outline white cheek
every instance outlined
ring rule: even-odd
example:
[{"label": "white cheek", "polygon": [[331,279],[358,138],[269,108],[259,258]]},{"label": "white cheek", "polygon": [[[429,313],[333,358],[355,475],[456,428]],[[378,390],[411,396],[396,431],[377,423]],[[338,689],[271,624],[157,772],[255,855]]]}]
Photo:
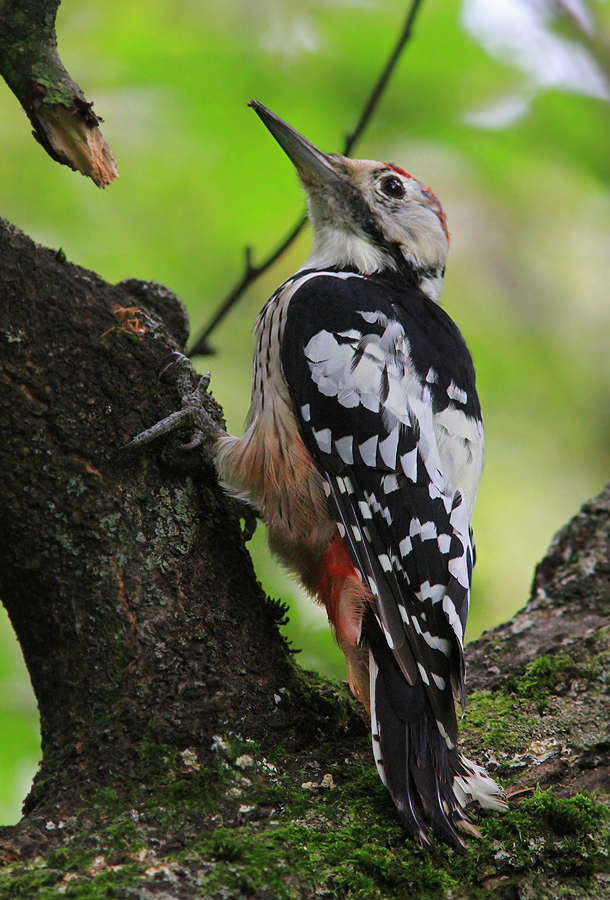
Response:
[{"label": "white cheek", "polygon": [[406,200],[389,208],[387,202],[382,204],[375,197],[375,205],[380,219],[383,232],[388,239],[399,244],[406,259],[417,268],[422,269],[432,268],[441,271],[444,267],[448,251],[448,240],[436,213],[414,200]]}]

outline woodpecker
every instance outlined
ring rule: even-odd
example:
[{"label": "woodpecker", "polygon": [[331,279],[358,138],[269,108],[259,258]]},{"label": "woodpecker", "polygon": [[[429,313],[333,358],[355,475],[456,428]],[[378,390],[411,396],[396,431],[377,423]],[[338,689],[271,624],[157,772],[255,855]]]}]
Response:
[{"label": "woodpecker", "polygon": [[256,100],[249,103],[293,163],[307,195],[309,216],[314,232],[312,250],[304,265],[273,294],[257,319],[251,405],[242,437],[231,436],[212,425],[217,472],[224,487],[256,508],[267,528],[270,548],[325,608],[345,658],[350,689],[370,713],[374,761],[406,828],[425,846],[432,846],[429,828],[459,847],[466,846],[458,831],[478,834],[465,809],[470,800],[495,810],[506,808],[501,789],[480,766],[459,753],[456,703],[465,704],[463,640],[468,610],[474,554],[471,520],[483,463],[483,427],[471,356],[457,327],[439,304],[449,243],[446,215],[432,191],[396,165],[324,153]]}]

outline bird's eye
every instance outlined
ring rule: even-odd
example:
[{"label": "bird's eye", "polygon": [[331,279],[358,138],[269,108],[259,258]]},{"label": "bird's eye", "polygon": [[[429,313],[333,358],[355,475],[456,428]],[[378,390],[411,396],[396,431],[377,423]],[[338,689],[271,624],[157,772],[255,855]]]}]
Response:
[{"label": "bird's eye", "polygon": [[380,183],[380,188],[383,194],[394,199],[400,199],[404,197],[405,193],[405,189],[401,180],[395,176],[386,176]]}]

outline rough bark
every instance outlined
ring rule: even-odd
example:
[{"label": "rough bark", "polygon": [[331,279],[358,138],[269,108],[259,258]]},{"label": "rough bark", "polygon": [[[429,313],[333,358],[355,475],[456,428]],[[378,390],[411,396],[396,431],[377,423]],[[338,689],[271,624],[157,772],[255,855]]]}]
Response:
[{"label": "rough bark", "polygon": [[92,103],[87,101],[81,89],[71,78],[61,62],[57,50],[55,20],[61,0],[0,0],[0,73],[23,107],[33,127],[33,135],[53,159],[91,178],[98,187],[104,187],[118,176],[114,158],[98,127],[102,120],[93,112]]},{"label": "rough bark", "polygon": [[239,526],[239,507],[219,490],[205,452],[183,453],[178,437],[165,438],[138,455],[120,452],[125,440],[176,408],[175,386],[157,381],[156,372],[167,353],[185,346],[188,324],[179,300],[162,286],[130,280],[114,286],[42,248],[0,219],[0,510],[0,594],[21,643],[40,708],[43,762],[20,825],[0,830],[0,897],[329,898],[514,898],[610,897],[610,833],[605,805],[609,787],[610,488],[586,506],[558,536],[535,576],[533,598],[512,622],[483,636],[467,649],[469,698],[463,741],[473,757],[489,764],[513,795],[510,814],[474,816],[484,835],[463,859],[444,846],[433,856],[406,839],[370,758],[366,724],[345,689],[299,670],[277,628],[284,609],[264,596],[255,578]]}]

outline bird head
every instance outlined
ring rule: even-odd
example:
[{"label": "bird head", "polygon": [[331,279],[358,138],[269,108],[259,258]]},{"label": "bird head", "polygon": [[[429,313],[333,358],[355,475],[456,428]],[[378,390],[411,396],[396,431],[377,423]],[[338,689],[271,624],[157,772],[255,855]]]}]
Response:
[{"label": "bird head", "polygon": [[285,122],[254,99],[250,104],[294,164],[308,199],[309,216],[314,230],[312,251],[303,268],[354,267],[363,274],[392,271],[401,272],[408,270],[425,293],[435,300],[439,298],[449,242],[446,219],[440,203],[432,191],[396,165],[324,153]]}]

